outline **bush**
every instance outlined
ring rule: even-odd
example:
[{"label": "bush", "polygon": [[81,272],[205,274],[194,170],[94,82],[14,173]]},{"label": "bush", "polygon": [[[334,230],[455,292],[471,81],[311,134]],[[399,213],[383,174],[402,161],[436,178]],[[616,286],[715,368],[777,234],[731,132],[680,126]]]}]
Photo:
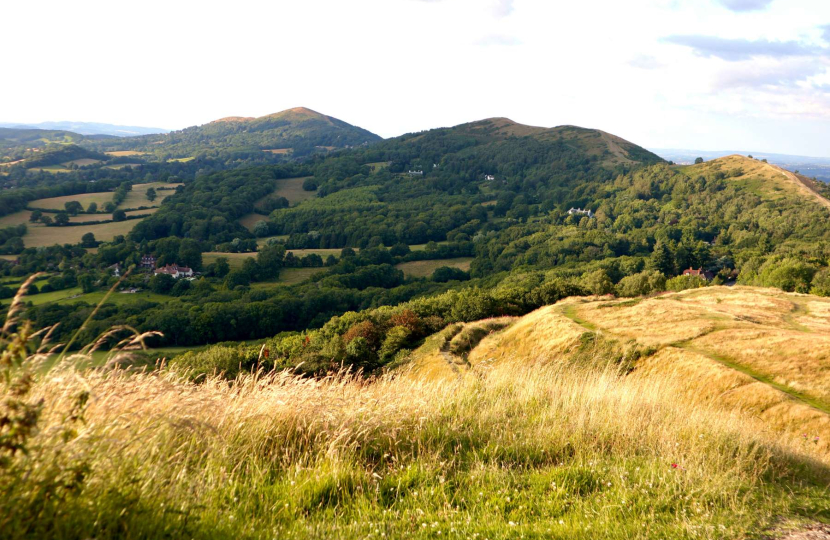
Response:
[{"label": "bush", "polygon": [[605,295],[613,293],[615,289],[614,285],[607,272],[603,268],[590,273],[584,274],[581,281],[581,285],[585,290],[587,292],[594,295]]},{"label": "bush", "polygon": [[816,273],[812,281],[811,294],[822,296],[830,296],[830,268],[824,268]]},{"label": "bush", "polygon": [[708,286],[709,284],[706,279],[698,276],[676,276],[666,281],[665,288],[666,290],[675,291],[680,291],[689,289],[700,288]]},{"label": "bush", "polygon": [[405,347],[412,333],[409,328],[402,326],[396,326],[388,331],[379,352],[379,356],[382,361],[390,361],[398,351]]},{"label": "bush", "polygon": [[431,279],[436,282],[441,283],[445,283],[451,281],[465,281],[470,279],[470,275],[466,272],[457,268],[444,266],[436,269],[433,273]]},{"label": "bush", "polygon": [[630,297],[647,295],[654,292],[665,291],[666,279],[662,273],[653,270],[649,270],[623,278],[617,286],[617,292],[619,296],[623,296]]}]

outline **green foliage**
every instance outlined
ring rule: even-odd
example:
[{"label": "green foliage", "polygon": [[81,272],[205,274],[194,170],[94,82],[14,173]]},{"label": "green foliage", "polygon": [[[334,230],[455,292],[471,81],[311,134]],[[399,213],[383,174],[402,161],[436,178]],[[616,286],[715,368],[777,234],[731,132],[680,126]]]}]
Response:
[{"label": "green foliage", "polygon": [[708,286],[708,282],[704,277],[687,275],[685,276],[681,275],[666,280],[665,289],[672,291],[679,291],[704,287]]},{"label": "green foliage", "polygon": [[168,274],[156,274],[149,280],[149,286],[152,291],[158,294],[168,294],[172,290],[176,283],[176,279],[172,276]]},{"label": "green foliage", "polygon": [[665,290],[666,282],[666,277],[660,272],[653,270],[648,270],[637,274],[623,278],[617,286],[617,295],[627,297],[641,296]]}]

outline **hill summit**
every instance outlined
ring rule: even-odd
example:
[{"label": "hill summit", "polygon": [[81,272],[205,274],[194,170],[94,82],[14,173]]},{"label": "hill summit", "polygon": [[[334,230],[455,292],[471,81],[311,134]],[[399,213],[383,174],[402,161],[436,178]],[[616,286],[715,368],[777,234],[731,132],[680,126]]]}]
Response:
[{"label": "hill summit", "polygon": [[133,138],[108,144],[105,150],[131,150],[147,152],[165,152],[175,157],[189,157],[201,151],[212,150],[227,152],[239,152],[262,151],[299,156],[318,151],[326,151],[369,144],[381,140],[379,136],[364,129],[304,107],[297,107],[259,117],[230,116],[221,118],[200,126],[195,126],[166,134]]}]

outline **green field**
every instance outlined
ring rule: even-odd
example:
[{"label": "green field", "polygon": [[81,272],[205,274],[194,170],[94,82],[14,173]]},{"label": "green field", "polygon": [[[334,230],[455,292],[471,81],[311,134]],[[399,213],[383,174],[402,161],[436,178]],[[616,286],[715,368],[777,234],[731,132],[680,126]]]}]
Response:
[{"label": "green field", "polygon": [[113,197],[113,192],[102,192],[98,193],[89,193],[63,196],[34,200],[29,205],[30,208],[38,209],[63,210],[66,202],[75,201],[80,203],[84,208],[88,207],[90,203],[94,202],[100,207],[106,203],[112,201]]},{"label": "green field", "polygon": [[316,197],[316,191],[305,191],[302,187],[303,182],[310,177],[298,177],[300,178],[282,179],[276,181],[276,189],[268,196],[256,202],[257,204],[269,198],[285,197],[292,206]]},{"label": "green field", "polygon": [[280,286],[293,285],[305,281],[313,275],[320,272],[326,272],[325,268],[281,268],[279,279],[275,281],[252,283],[251,286],[254,289],[265,289]]},{"label": "green field", "polygon": [[182,184],[170,184],[162,182],[151,182],[153,183],[137,184],[133,185],[132,190],[128,192],[127,196],[119,207],[123,209],[138,208],[143,206],[150,207],[159,206],[163,199],[175,193],[169,190],[158,191],[156,201],[149,201],[146,197],[146,191],[150,188],[157,190],[162,187],[175,187]]},{"label": "green field", "polygon": [[406,276],[411,277],[429,277],[437,268],[444,267],[450,267],[468,271],[473,258],[469,257],[463,257],[461,258],[439,259],[435,260],[417,261],[406,262],[396,265],[397,268],[403,271]]}]

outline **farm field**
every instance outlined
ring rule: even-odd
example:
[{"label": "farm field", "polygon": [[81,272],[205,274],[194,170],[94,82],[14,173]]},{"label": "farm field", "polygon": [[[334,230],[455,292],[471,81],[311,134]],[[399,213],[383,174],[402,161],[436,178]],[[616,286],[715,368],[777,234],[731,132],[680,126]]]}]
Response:
[{"label": "farm field", "polygon": [[276,235],[276,236],[260,238],[257,239],[257,244],[258,248],[262,248],[263,246],[267,245],[268,241],[273,239],[281,242],[285,242],[289,237],[289,235]]},{"label": "farm field", "polygon": [[473,258],[469,257],[464,257],[460,258],[444,259],[418,261],[411,261],[398,264],[396,268],[402,270],[407,277],[429,277],[437,268],[444,267],[448,267],[457,268],[464,271],[468,271]]},{"label": "farm field", "polygon": [[90,203],[94,202],[100,207],[106,203],[113,200],[113,192],[101,192],[99,193],[88,193],[41,199],[35,200],[29,203],[29,207],[36,209],[63,210],[65,203],[72,201],[78,201],[84,208],[88,207]]},{"label": "farm field", "polygon": [[102,163],[102,161],[100,160],[89,158],[82,158],[78,159],[69,161],[62,163],[62,165],[68,167],[72,165],[76,165],[79,167],[87,166]]},{"label": "farm field", "polygon": [[309,177],[293,178],[276,180],[276,188],[271,194],[256,202],[258,204],[269,198],[284,197],[288,200],[289,204],[293,206],[302,202],[316,197],[316,191],[305,191],[302,187],[303,182]]},{"label": "farm field", "polygon": [[173,191],[167,190],[157,191],[157,198],[151,202],[146,197],[146,192],[150,187],[157,190],[161,187],[176,187],[182,184],[170,184],[162,182],[151,182],[153,183],[137,184],[133,185],[132,190],[127,193],[127,197],[118,208],[127,209],[136,208],[144,206],[151,207],[160,205],[163,199],[173,194]]},{"label": "farm field", "polygon": [[233,269],[241,268],[246,258],[256,258],[256,253],[233,253],[211,252],[204,252],[202,255],[203,261],[203,265],[213,264],[218,259],[223,257],[228,259],[229,266]]},{"label": "farm field", "polygon": [[50,227],[40,224],[29,224],[27,233],[23,239],[26,248],[33,247],[50,246],[56,244],[75,244],[80,242],[83,235],[89,232],[93,233],[97,241],[111,241],[115,236],[128,234],[140,220],[128,220],[120,222],[114,222],[85,226]]},{"label": "farm field", "polygon": [[119,164],[107,165],[103,168],[115,170],[122,169],[126,167],[136,167],[142,165],[139,163],[123,163]]},{"label": "farm field", "polygon": [[252,283],[251,286],[254,289],[265,289],[280,286],[292,285],[300,283],[306,280],[316,273],[324,272],[326,268],[283,268],[280,272],[280,277],[276,281]]}]

